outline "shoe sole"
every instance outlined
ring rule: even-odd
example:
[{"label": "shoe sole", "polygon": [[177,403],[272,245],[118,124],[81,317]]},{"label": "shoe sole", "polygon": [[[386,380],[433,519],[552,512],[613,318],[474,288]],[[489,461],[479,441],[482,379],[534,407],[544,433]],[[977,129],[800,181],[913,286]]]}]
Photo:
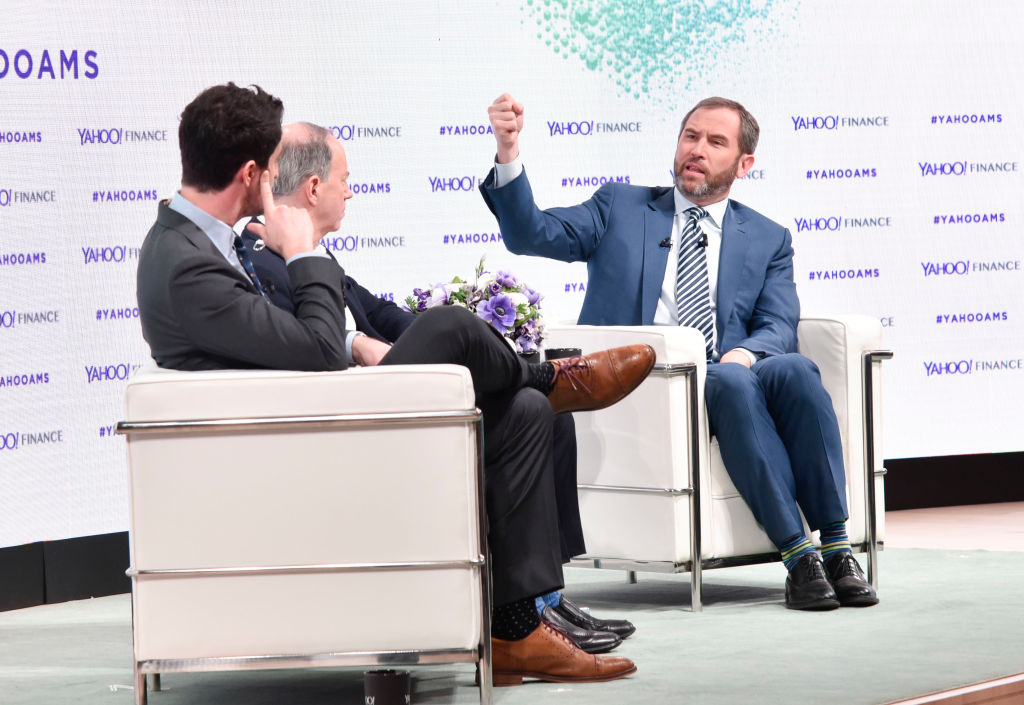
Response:
[{"label": "shoe sole", "polygon": [[835,599],[826,599],[806,603],[796,604],[787,602],[785,606],[789,609],[805,611],[827,611],[836,609],[840,607],[840,602]]},{"label": "shoe sole", "polygon": [[493,672],[492,677],[494,687],[501,687],[521,685],[524,678],[530,678],[548,682],[571,683],[603,682],[615,680],[635,673],[637,669],[635,665],[631,669],[613,674],[594,677],[566,677],[543,673],[525,672]]},{"label": "shoe sole", "polygon": [[879,603],[879,598],[871,596],[859,596],[840,600],[840,605],[844,607],[867,607],[875,605]]}]

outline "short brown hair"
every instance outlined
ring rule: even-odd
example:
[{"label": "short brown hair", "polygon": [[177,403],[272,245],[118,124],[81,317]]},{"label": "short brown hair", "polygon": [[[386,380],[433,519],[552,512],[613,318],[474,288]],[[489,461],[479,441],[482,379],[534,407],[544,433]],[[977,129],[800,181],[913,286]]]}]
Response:
[{"label": "short brown hair", "polygon": [[759,138],[759,126],[755,118],[743,105],[736,101],[720,97],[712,97],[701,100],[685,115],[681,124],[680,135],[690,117],[696,110],[703,108],[725,108],[733,110],[739,115],[741,122],[739,141],[740,150],[742,154],[754,154]]}]

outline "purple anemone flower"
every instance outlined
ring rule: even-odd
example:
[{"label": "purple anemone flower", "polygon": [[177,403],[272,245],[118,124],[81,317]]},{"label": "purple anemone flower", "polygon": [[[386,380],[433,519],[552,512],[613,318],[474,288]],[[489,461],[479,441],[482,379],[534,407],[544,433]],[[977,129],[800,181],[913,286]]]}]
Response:
[{"label": "purple anemone flower", "polygon": [[507,295],[499,294],[477,305],[476,314],[501,333],[505,334],[515,322],[516,309],[512,301]]},{"label": "purple anemone flower", "polygon": [[538,292],[525,285],[521,293],[527,297],[528,301],[531,306],[536,306],[540,302],[542,295]]},{"label": "purple anemone flower", "polygon": [[513,288],[518,285],[518,279],[511,273],[499,270],[499,271],[496,277],[496,282],[504,287]]},{"label": "purple anemone flower", "polygon": [[516,339],[516,342],[521,352],[532,352],[538,350],[537,345],[533,337],[530,333],[525,333]]}]

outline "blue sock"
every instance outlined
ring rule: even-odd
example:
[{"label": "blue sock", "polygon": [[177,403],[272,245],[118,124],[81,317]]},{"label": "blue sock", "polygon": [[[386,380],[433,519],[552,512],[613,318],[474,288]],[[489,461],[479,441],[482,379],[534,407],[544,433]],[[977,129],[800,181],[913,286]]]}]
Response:
[{"label": "blue sock", "polygon": [[790,570],[801,557],[809,553],[813,553],[815,550],[813,543],[806,537],[802,535],[797,535],[785,541],[779,547],[782,559],[787,570]]},{"label": "blue sock", "polygon": [[844,551],[850,552],[852,550],[844,521],[830,523],[820,529],[821,553],[823,560]]},{"label": "blue sock", "polygon": [[561,600],[561,595],[560,591],[554,591],[535,598],[535,604],[539,615],[544,612],[543,611],[547,606],[555,607],[559,605]]}]

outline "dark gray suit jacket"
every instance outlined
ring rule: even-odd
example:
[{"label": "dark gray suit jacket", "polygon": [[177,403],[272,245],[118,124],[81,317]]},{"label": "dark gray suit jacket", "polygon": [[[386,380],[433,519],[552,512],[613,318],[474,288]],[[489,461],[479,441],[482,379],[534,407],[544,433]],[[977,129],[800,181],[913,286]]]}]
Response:
[{"label": "dark gray suit jacket", "polygon": [[264,368],[302,370],[333,370],[346,368],[343,270],[336,262],[320,257],[299,258],[287,267],[295,309],[294,315],[272,305],[259,294],[248,278],[231,266],[206,235],[191,221],[161,202],[157,219],[141,247],[137,277],[137,294],[143,335],[158,366],[183,370],[243,368]]}]

